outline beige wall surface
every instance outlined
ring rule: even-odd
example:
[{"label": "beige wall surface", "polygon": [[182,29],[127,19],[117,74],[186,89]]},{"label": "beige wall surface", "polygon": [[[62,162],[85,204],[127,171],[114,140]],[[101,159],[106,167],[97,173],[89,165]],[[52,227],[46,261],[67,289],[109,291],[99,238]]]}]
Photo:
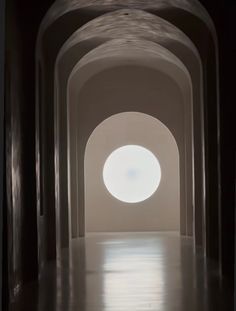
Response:
[{"label": "beige wall surface", "polygon": [[[101,232],[144,231],[178,231],[180,224],[180,186],[179,163],[179,154],[177,145],[174,138],[169,130],[158,120],[148,115],[137,112],[128,112],[114,115],[103,122],[98,126],[92,134],[87,144],[85,156],[85,208],[86,232]],[[152,197],[143,202],[132,204],[122,202],[116,199],[109,193],[104,184],[102,174],[104,164],[110,153],[121,146],[129,144],[140,145],[152,151],[158,159],[162,170],[162,177],[159,187]]]}]

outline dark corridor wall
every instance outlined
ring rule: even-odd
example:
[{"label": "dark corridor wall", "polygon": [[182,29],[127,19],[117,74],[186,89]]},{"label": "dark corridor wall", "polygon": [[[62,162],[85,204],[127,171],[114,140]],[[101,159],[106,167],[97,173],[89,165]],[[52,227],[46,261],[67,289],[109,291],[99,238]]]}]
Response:
[{"label": "dark corridor wall", "polygon": [[[220,60],[222,65],[220,69],[221,83],[220,87],[221,97],[220,115],[221,127],[221,158],[222,194],[222,211],[221,224],[224,229],[222,233],[222,261],[223,273],[232,277],[233,277],[234,255],[234,247],[235,205],[235,197],[234,193],[235,189],[235,160],[236,142],[235,101],[235,83],[236,61],[236,5],[235,1],[230,1],[227,8],[226,2],[223,11],[223,19],[221,15],[218,28],[220,29],[219,33],[220,39]],[[225,20],[226,25],[223,24]]]},{"label": "dark corridor wall", "polygon": [[[5,18],[4,14],[5,6],[5,0],[0,0],[0,263],[3,262],[3,220],[3,216],[4,198],[3,200],[4,194],[3,186],[4,172],[4,164],[3,166],[4,160],[4,55],[5,33]],[[3,264],[0,268],[0,309],[1,309],[3,289],[2,275],[4,270],[3,271]]]},{"label": "dark corridor wall", "polygon": [[[220,129],[221,173],[221,214],[219,218],[221,229],[221,242],[220,259],[222,263],[222,273],[227,276],[233,282],[234,256],[235,230],[235,152],[236,140],[235,135],[236,131],[235,122],[235,83],[236,61],[236,2],[233,0],[200,0],[214,20],[217,32],[219,44],[220,82]],[[211,148],[212,141],[208,140],[209,147]],[[214,217],[214,213],[212,213],[209,218]],[[214,240],[214,235],[209,237]],[[209,129],[210,137],[212,129]]]},{"label": "dark corridor wall", "polygon": [[[5,126],[6,132],[6,159],[7,213],[3,223],[8,224],[8,230],[4,232],[4,238],[8,243],[8,254],[4,254],[8,267],[9,284],[11,289],[18,289],[17,285],[35,279],[38,273],[37,258],[37,237],[35,151],[35,43],[40,22],[54,0],[47,0],[35,1],[29,0],[7,0],[6,15],[7,19],[6,40],[7,47],[6,52],[6,83],[5,96],[6,122]],[[215,23],[219,39],[220,59],[220,82],[221,102],[220,106],[221,138],[222,211],[219,220],[221,228],[221,234],[222,248],[220,253],[223,273],[233,280],[234,244],[234,222],[235,154],[235,115],[233,111],[235,99],[235,74],[236,44],[235,40],[236,20],[236,5],[234,0],[201,0],[202,4],[207,8]],[[214,150],[213,145],[217,142],[209,140],[209,148]],[[217,215],[212,214],[207,216],[209,221]],[[214,204],[214,195],[218,194],[213,192],[211,205]],[[214,253],[219,251],[219,246],[215,245]],[[208,237],[214,239],[209,231]],[[209,136],[214,129],[209,129]],[[13,297],[13,290],[9,295]]]},{"label": "dark corridor wall", "polygon": [[11,300],[20,289],[22,284],[36,279],[38,274],[37,247],[37,224],[36,201],[35,145],[35,47],[37,34],[40,23],[48,8],[50,3],[41,1],[37,3],[33,1],[12,0],[8,0],[6,4],[6,49],[5,54],[6,58],[5,65],[5,139],[6,165],[7,213],[4,222],[7,222],[7,232],[4,232],[4,237],[7,242],[8,261],[7,259],[8,280],[4,285],[9,287],[7,294]]}]

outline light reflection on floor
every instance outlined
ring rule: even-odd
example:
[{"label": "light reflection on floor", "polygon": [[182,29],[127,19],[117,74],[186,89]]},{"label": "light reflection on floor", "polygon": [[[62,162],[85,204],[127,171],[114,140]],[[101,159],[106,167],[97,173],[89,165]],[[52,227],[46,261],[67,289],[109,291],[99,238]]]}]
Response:
[{"label": "light reflection on floor", "polygon": [[124,233],[120,234],[90,234],[84,239],[73,240],[71,254],[64,250],[62,259],[57,268],[52,262],[46,266],[40,282],[28,284],[11,310],[15,311],[143,311],[233,311],[233,295],[230,288],[220,282],[217,268],[214,264],[206,262],[201,254],[194,255],[192,240],[188,238],[181,238],[177,235],[172,233]]},{"label": "light reflection on floor", "polygon": [[162,252],[162,246],[159,242],[154,248],[151,243],[147,244],[139,240],[134,247],[130,247],[130,243],[125,243],[121,244],[117,247],[107,247],[105,253],[105,258],[103,268],[105,272],[104,283],[104,302],[105,310],[112,310],[117,306],[122,309],[129,308],[129,310],[163,310],[163,299],[165,296],[164,275],[165,271],[162,260],[156,260],[160,252]]}]

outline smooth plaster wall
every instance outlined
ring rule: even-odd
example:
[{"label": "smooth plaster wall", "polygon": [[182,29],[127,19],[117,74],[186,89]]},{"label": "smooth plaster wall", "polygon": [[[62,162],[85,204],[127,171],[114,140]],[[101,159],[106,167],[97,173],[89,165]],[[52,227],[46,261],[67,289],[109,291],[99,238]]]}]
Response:
[{"label": "smooth plaster wall", "polygon": [[[103,232],[152,231],[179,231],[180,227],[180,190],[179,157],[178,148],[173,136],[167,128],[158,120],[145,114],[134,112],[128,112],[115,115],[102,122],[94,131],[88,141],[85,154],[85,210],[86,232]],[[122,202],[114,198],[107,190],[104,185],[102,176],[104,163],[111,152],[121,146],[130,144],[140,145],[152,151],[158,159],[161,167],[162,175],[161,181],[159,187],[152,197],[142,202],[134,204],[130,204]]]}]

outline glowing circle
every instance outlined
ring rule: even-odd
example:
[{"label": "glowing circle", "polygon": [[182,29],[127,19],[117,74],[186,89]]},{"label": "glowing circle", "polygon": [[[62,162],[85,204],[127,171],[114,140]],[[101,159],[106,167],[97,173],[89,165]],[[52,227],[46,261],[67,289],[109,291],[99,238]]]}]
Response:
[{"label": "glowing circle", "polygon": [[114,150],[107,159],[104,165],[103,172],[103,178],[105,186],[112,196],[123,202],[130,203],[136,203],[141,202],[151,197],[156,191],[159,186],[161,178],[161,170],[159,162],[153,153],[144,147],[136,145],[126,145]]}]

